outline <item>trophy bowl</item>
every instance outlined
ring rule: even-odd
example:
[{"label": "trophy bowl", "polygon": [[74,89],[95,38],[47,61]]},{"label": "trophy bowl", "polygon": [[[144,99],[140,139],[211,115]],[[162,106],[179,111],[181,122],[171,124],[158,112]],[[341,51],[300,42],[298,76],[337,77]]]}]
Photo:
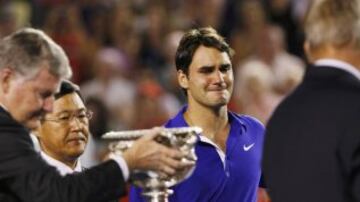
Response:
[{"label": "trophy bowl", "polygon": [[[181,182],[192,174],[197,158],[195,154],[195,145],[197,141],[197,134],[201,133],[202,129],[198,127],[179,127],[177,128],[163,128],[159,134],[155,137],[155,141],[166,146],[177,149],[182,152],[184,156],[181,161],[189,165],[185,168],[176,172],[176,174],[168,177],[162,177],[158,172],[147,170],[136,170],[131,173],[130,178],[130,182],[143,190],[142,194],[145,200],[149,202],[167,202],[169,196],[174,192],[169,188]],[[120,155],[129,148],[130,148],[137,139],[149,133],[150,129],[144,129],[142,130],[118,131],[112,131],[104,134],[102,138],[110,141],[109,146],[109,150],[114,153]]]}]

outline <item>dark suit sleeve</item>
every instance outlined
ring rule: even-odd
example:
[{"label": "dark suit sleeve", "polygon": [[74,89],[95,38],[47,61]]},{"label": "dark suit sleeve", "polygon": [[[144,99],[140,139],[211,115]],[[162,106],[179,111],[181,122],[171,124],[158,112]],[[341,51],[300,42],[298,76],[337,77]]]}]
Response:
[{"label": "dark suit sleeve", "polygon": [[81,173],[72,175],[62,176],[57,172],[55,168],[48,166],[34,150],[28,133],[24,128],[7,126],[10,124],[0,125],[0,198],[4,197],[17,198],[13,201],[40,202],[81,202],[102,201],[101,198],[105,193],[112,193],[114,196],[105,195],[108,197],[118,198],[120,193],[124,193],[125,185],[121,170],[115,161],[111,160],[100,165],[89,169]]},{"label": "dark suit sleeve", "polygon": [[[359,118],[360,110],[357,110],[354,117],[349,117],[349,121],[345,131],[343,131],[343,138],[339,139],[338,159],[342,168],[344,179],[348,179],[344,182],[345,191],[348,192],[346,195],[350,196],[349,201],[360,201],[360,141],[360,120]],[[356,112],[356,110],[353,111]]]},{"label": "dark suit sleeve", "polygon": [[267,188],[265,179],[262,173],[259,184],[259,187],[266,189]]},{"label": "dark suit sleeve", "polygon": [[[32,170],[21,174],[21,173],[7,179],[7,184],[11,191],[21,199],[21,201],[35,201],[39,202],[46,201],[62,201],[66,202],[79,201],[102,201],[101,197],[103,193],[116,188],[120,189],[124,186],[122,177],[118,175],[109,175],[119,168],[118,168],[115,162],[109,161],[102,165],[93,168],[80,174],[73,175],[69,175],[62,177],[51,167],[47,168],[43,167],[36,171]],[[112,197],[116,197],[116,195]]]}]

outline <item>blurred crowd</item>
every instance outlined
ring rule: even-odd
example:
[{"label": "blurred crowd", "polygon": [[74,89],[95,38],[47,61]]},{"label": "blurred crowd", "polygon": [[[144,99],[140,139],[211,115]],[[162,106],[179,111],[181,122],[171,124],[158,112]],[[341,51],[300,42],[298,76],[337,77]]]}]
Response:
[{"label": "blurred crowd", "polygon": [[174,55],[179,41],[184,31],[194,27],[210,26],[216,29],[224,36],[236,53],[232,60],[236,84],[230,108],[236,112],[253,115],[266,124],[268,118],[278,103],[295,88],[302,78],[304,71],[304,64],[302,46],[303,40],[302,23],[309,0],[30,0],[10,0],[1,2],[0,19],[0,38],[21,27],[30,26],[42,29],[64,48],[69,57],[74,72],[73,81],[80,86],[88,107],[95,113],[90,125],[94,140],[98,140],[101,135],[110,130],[123,130],[147,128],[162,124],[178,110],[184,102],[185,98],[178,86],[174,64]]}]

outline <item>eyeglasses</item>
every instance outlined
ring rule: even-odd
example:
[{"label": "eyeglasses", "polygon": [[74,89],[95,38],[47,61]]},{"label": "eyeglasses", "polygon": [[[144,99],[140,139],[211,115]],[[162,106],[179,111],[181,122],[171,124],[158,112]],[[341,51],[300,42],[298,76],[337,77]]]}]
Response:
[{"label": "eyeglasses", "polygon": [[80,111],[69,112],[65,112],[61,113],[58,117],[44,117],[40,120],[45,121],[51,121],[56,122],[62,124],[67,124],[74,120],[75,117],[79,122],[87,124],[86,123],[92,118],[93,114],[93,112],[89,110],[78,110]]}]

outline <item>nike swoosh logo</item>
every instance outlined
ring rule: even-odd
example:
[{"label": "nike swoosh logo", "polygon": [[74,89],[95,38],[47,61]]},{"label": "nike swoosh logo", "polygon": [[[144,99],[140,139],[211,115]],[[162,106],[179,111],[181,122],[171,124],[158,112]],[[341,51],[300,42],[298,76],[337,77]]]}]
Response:
[{"label": "nike swoosh logo", "polygon": [[254,143],[253,143],[249,145],[245,145],[244,143],[243,147],[244,151],[248,151],[256,144]]}]

